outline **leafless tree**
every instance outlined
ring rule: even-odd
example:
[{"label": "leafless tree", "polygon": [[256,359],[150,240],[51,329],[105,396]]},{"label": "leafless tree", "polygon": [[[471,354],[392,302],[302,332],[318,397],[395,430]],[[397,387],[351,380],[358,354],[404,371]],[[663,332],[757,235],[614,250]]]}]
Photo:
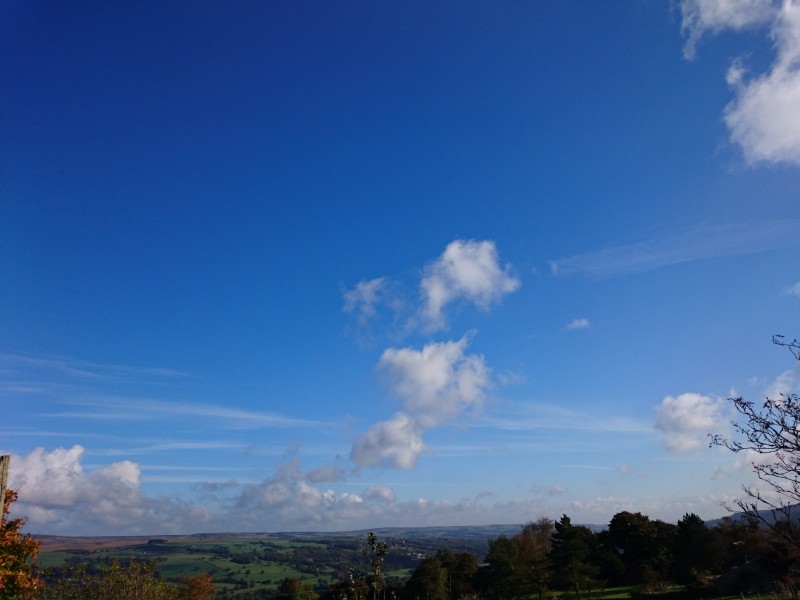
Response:
[{"label": "leafless tree", "polygon": [[[797,521],[800,513],[800,396],[793,393],[782,394],[777,398],[767,398],[761,406],[740,397],[730,399],[741,418],[733,422],[734,438],[729,438],[719,435],[711,435],[711,445],[722,446],[736,453],[743,451],[753,451],[765,459],[751,462],[752,468],[757,477],[777,494],[777,498],[755,487],[744,486],[746,497],[737,501],[736,505],[747,515],[757,519],[790,544],[800,551],[800,526]],[[783,336],[775,335],[772,343],[787,348],[800,362],[800,342],[797,338],[788,343]]]}]

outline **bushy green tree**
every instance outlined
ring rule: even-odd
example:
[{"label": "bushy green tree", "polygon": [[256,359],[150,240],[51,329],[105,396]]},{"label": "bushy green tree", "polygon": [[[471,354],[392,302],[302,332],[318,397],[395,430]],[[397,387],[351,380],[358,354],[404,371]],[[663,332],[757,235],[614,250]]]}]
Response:
[{"label": "bushy green tree", "polygon": [[622,583],[635,584],[643,584],[650,588],[660,587],[669,570],[672,560],[671,549],[675,526],[657,520],[653,521],[646,514],[623,511],[612,516],[608,529],[599,535],[604,550],[615,556],[624,567]]}]

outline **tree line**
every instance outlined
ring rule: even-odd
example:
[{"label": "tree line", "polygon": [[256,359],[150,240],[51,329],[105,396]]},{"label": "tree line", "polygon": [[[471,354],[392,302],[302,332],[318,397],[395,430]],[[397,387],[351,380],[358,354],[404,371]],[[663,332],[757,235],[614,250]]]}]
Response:
[{"label": "tree line", "polygon": [[[632,596],[656,594],[678,589],[686,599],[704,593],[732,594],[762,592],[786,594],[797,599],[800,580],[800,552],[782,536],[763,527],[753,518],[728,518],[709,528],[697,514],[686,514],[674,525],[642,514],[624,511],[614,515],[607,527],[598,533],[583,525],[575,525],[566,514],[557,521],[544,518],[528,523],[514,536],[501,536],[490,541],[488,552],[481,563],[470,553],[442,550],[421,560],[406,582],[387,586],[378,572],[365,574],[361,582],[351,579],[335,584],[321,594],[323,600],[462,600],[479,598],[490,600],[543,600],[556,597],[588,600],[607,587],[626,586]],[[307,587],[294,593],[287,587],[278,597],[282,600],[305,600],[313,590]]]}]

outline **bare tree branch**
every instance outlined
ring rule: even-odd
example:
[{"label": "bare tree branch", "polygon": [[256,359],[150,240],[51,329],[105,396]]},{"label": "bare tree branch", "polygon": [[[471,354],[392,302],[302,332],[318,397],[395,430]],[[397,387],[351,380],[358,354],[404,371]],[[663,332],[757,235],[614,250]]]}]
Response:
[{"label": "bare tree branch", "polygon": [[[778,500],[771,500],[759,489],[752,487],[743,487],[747,498],[736,501],[736,505],[747,515],[755,518],[785,540],[800,549],[800,528],[797,523],[792,521],[792,512],[800,511],[800,428],[800,395],[789,393],[773,399],[767,398],[761,407],[740,397],[730,399],[741,418],[732,422],[735,435],[733,439],[718,435],[711,435],[711,445],[722,446],[735,453],[750,451],[765,458],[761,460],[753,460],[750,465],[757,478],[771,488],[778,496]],[[775,335],[772,340],[774,344],[788,348],[796,359],[800,361],[800,342],[796,339],[786,343],[783,336]]]}]

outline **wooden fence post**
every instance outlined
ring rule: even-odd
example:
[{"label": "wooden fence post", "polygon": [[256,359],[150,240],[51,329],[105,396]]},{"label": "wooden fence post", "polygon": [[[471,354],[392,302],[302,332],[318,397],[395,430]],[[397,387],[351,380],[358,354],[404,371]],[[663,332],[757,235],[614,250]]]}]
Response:
[{"label": "wooden fence post", "polygon": [[2,455],[0,458],[0,514],[2,513],[2,509],[4,506],[7,481],[10,459],[10,455]]}]

